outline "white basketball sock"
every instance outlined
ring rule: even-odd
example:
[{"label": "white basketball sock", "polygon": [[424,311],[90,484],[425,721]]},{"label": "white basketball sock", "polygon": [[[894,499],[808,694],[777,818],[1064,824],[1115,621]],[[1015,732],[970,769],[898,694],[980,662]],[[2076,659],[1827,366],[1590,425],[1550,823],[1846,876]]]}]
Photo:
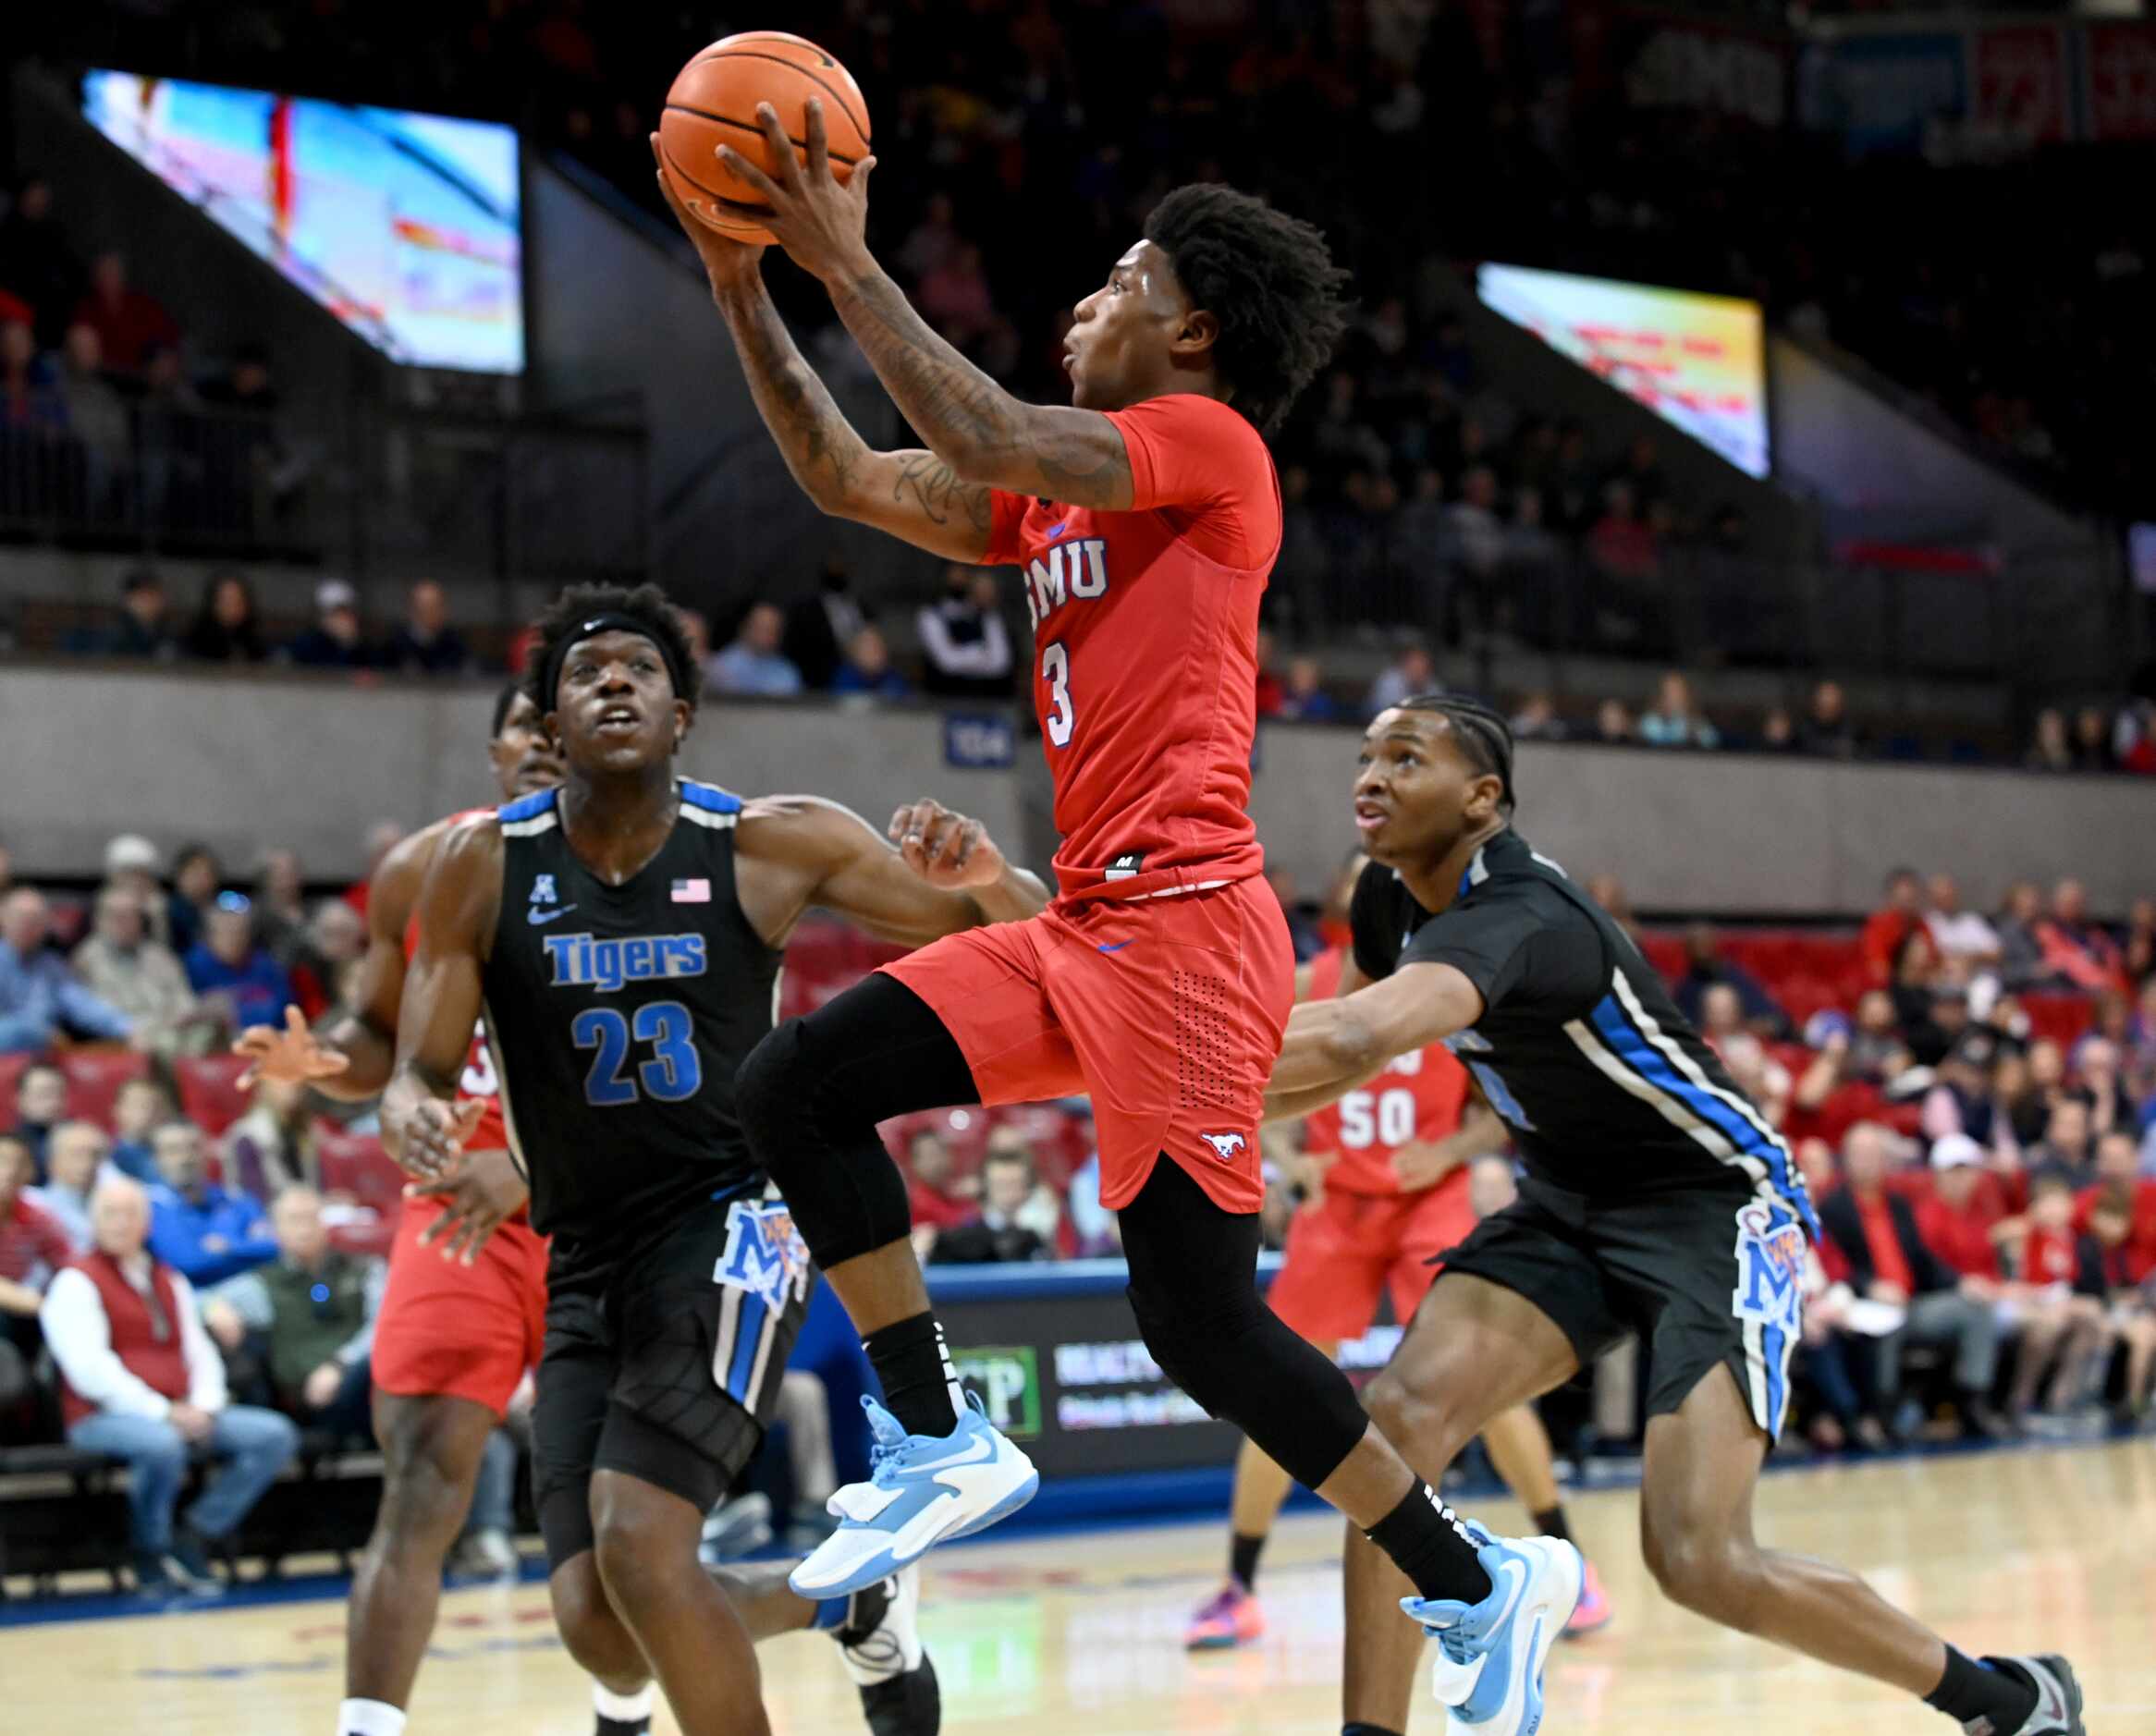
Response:
[{"label": "white basketball sock", "polygon": [[407,1721],[407,1712],[387,1703],[363,1698],[347,1698],[340,1704],[337,1726],[338,1736],[403,1736]]},{"label": "white basketball sock", "polygon": [[614,1693],[594,1679],[593,1685],[594,1706],[598,1716],[624,1723],[648,1722],[655,1706],[655,1684],[650,1683],[634,1694],[625,1695]]}]

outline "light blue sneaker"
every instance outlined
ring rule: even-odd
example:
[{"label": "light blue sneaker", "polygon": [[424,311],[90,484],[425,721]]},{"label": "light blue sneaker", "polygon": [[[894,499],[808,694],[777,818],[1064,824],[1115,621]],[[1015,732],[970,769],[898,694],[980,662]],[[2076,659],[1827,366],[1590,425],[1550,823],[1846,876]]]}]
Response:
[{"label": "light blue sneaker", "polygon": [[874,1436],[870,1481],[843,1486],[831,1497],[826,1510],[841,1522],[837,1531],[794,1570],[788,1583],[798,1595],[814,1601],[847,1595],[902,1571],[936,1545],[980,1532],[1026,1505],[1037,1491],[1040,1478],[1028,1458],[991,1424],[975,1396],[968,1393],[968,1409],[949,1436],[909,1436],[884,1408],[864,1395],[862,1400]]},{"label": "light blue sneaker", "polygon": [[[1476,1736],[1535,1736],[1543,1719],[1543,1673],[1548,1653],[1562,1632],[1581,1595],[1584,1583],[1584,1559],[1571,1543],[1546,1537],[1486,1541],[1476,1553],[1494,1587],[1487,1598],[1472,1606],[1451,1600],[1403,1598],[1402,1608],[1439,1643],[1442,1657],[1434,1685],[1449,1705],[1448,1731],[1474,1731]],[[1456,1702],[1449,1694],[1464,1687],[1467,1692]]]}]

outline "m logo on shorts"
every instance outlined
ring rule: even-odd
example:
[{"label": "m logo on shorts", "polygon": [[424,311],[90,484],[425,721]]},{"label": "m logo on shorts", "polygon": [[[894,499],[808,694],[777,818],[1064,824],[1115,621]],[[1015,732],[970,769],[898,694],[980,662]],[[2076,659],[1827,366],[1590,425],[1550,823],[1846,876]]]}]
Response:
[{"label": "m logo on shorts", "polygon": [[1733,1310],[1738,1316],[1793,1334],[1800,1332],[1808,1244],[1803,1229],[1782,1204],[1754,1201],[1738,1210],[1736,1253],[1738,1283],[1733,1297]]},{"label": "m logo on shorts", "polygon": [[757,1296],[775,1313],[784,1310],[789,1299],[805,1298],[811,1255],[796,1227],[790,1209],[783,1202],[736,1201],[729,1212],[727,1242],[713,1274],[714,1281]]},{"label": "m logo on shorts", "polygon": [[1236,1155],[1247,1148],[1247,1141],[1244,1135],[1239,1133],[1220,1134],[1205,1133],[1200,1135],[1214,1150],[1222,1162],[1232,1162]]}]

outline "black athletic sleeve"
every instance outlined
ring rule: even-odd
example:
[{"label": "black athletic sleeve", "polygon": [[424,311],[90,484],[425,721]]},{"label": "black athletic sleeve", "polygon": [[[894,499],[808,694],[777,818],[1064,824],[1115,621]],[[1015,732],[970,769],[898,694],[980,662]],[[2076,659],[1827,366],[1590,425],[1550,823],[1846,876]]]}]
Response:
[{"label": "black athletic sleeve", "polygon": [[1399,963],[1402,931],[1400,886],[1392,870],[1370,862],[1359,876],[1351,899],[1350,916],[1354,963],[1362,976],[1373,983],[1390,975]]},{"label": "black athletic sleeve", "polygon": [[1564,895],[1530,878],[1488,882],[1423,926],[1398,959],[1401,965],[1424,962],[1451,964],[1465,974],[1483,998],[1486,1014],[1511,1001],[1571,1017],[1593,1005],[1603,990],[1606,969],[1601,940],[1592,923]]}]

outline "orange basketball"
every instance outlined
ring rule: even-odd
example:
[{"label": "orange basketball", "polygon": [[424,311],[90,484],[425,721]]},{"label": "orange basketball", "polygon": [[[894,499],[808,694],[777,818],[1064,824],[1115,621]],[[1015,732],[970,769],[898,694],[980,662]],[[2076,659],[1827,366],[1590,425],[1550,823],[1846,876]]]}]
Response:
[{"label": "orange basketball", "polygon": [[806,104],[814,97],[823,104],[828,153],[836,178],[843,183],[870,148],[870,125],[865,103],[854,79],[836,58],[804,39],[783,31],[765,31],[729,35],[700,52],[680,70],[668,94],[659,131],[665,169],[683,201],[696,200],[702,219],[722,233],[746,243],[768,243],[772,238],[761,221],[771,214],[753,189],[729,171],[716,155],[718,145],[728,144],[750,162],[772,173],[774,164],[755,112],[759,103],[771,103],[799,157],[805,162]]}]

